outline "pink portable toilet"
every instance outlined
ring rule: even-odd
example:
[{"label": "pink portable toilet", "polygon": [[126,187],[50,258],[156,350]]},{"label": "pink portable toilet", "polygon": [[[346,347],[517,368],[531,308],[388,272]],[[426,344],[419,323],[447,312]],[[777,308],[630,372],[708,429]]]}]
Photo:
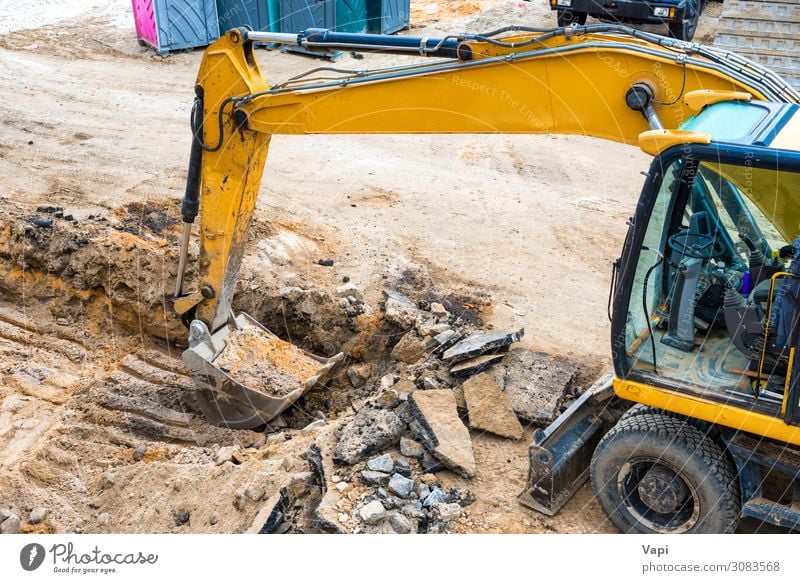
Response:
[{"label": "pink portable toilet", "polygon": [[155,48],[158,48],[158,42],[155,15],[153,5],[153,0],[132,0],[132,4],[137,36],[141,45],[145,43]]}]

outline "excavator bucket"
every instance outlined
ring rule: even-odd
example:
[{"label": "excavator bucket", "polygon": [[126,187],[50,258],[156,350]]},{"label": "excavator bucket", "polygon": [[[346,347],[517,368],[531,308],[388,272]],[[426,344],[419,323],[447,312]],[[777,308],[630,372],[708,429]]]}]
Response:
[{"label": "excavator bucket", "polygon": [[518,497],[519,503],[550,516],[555,515],[589,477],[589,467],[594,450],[601,438],[614,422],[609,416],[608,404],[613,392],[610,375],[596,383],[579,397],[550,426],[535,431],[529,450],[529,471],[525,489]]},{"label": "excavator bucket", "polygon": [[291,406],[310,389],[328,379],[344,356],[342,352],[328,359],[311,356],[289,342],[283,341],[243,312],[212,335],[203,321],[196,320],[191,323],[189,333],[189,347],[181,356],[198,387],[197,394],[198,404],[210,422],[236,429],[252,429],[270,422]]}]

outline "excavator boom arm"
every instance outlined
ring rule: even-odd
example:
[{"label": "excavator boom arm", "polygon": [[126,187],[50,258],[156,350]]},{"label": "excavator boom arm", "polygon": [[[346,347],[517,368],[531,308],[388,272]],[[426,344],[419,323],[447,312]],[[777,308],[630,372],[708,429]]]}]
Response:
[{"label": "excavator boom arm", "polygon": [[[269,143],[273,134],[422,133],[544,133],[585,134],[633,145],[644,131],[659,127],[676,128],[694,113],[682,96],[700,89],[745,93],[757,99],[796,101],[798,96],[775,76],[738,57],[717,54],[711,49],[616,27],[603,26],[553,30],[547,33],[518,31],[512,36],[481,35],[397,41],[398,37],[341,34],[312,31],[298,35],[278,35],[272,40],[316,47],[385,48],[387,52],[416,51],[426,56],[451,55],[456,57],[369,71],[345,71],[325,66],[271,88],[266,84],[253,54],[252,39],[267,40],[263,33],[232,30],[207,49],[198,76],[193,152],[184,210],[187,232],[197,212],[197,202],[202,210],[199,231],[200,246],[198,291],[184,295],[180,270],[175,310],[184,314],[190,310],[214,332],[230,318],[230,306],[247,233],[259,191]],[[628,95],[632,87],[646,87],[650,96],[646,107]]]}]

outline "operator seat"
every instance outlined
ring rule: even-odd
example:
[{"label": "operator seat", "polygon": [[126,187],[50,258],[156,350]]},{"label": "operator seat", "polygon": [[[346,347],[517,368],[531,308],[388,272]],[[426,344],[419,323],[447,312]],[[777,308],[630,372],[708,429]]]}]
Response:
[{"label": "operator seat", "polygon": [[761,357],[764,346],[765,325],[769,319],[769,331],[765,353],[768,358],[770,367],[778,367],[785,370],[788,353],[787,347],[796,344],[800,315],[800,236],[793,243],[790,257],[792,261],[790,267],[786,271],[797,277],[783,277],[774,293],[772,312],[767,316],[765,308],[769,295],[771,280],[765,279],[757,284],[747,298],[732,287],[725,290],[723,309],[726,326],[735,346],[753,362],[757,362]]}]

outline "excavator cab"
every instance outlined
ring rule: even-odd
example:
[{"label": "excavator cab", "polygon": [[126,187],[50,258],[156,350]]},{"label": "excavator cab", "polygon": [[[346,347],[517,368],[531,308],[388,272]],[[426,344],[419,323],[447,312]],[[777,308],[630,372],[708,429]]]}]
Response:
[{"label": "excavator cab", "polygon": [[[654,195],[653,208],[630,282],[631,296],[625,324],[625,352],[630,372],[640,372],[736,394],[760,393],[766,399],[764,383],[781,387],[789,357],[785,339],[779,347],[772,316],[775,300],[785,303],[783,296],[775,298],[788,269],[778,252],[789,244],[760,208],[743,193],[733,180],[746,166],[680,157],[663,168],[662,180]],[[800,176],[785,168],[779,180],[800,185]],[[769,186],[754,181],[761,173],[751,167],[749,175],[755,189]],[[760,369],[764,374],[763,383],[752,382]]]},{"label": "excavator cab", "polygon": [[597,498],[616,525],[626,532],[729,532],[743,514],[792,528],[800,527],[800,515],[797,511],[800,468],[800,368],[795,357],[800,329],[800,154],[770,146],[790,143],[788,132],[798,107],[729,101],[708,107],[682,127],[686,132],[712,129],[723,138],[717,143],[687,143],[656,152],[627,235],[615,283],[612,322],[615,397],[608,388],[584,394],[583,403],[546,430],[537,432],[530,452],[532,469],[521,502],[552,515],[590,474]]}]

